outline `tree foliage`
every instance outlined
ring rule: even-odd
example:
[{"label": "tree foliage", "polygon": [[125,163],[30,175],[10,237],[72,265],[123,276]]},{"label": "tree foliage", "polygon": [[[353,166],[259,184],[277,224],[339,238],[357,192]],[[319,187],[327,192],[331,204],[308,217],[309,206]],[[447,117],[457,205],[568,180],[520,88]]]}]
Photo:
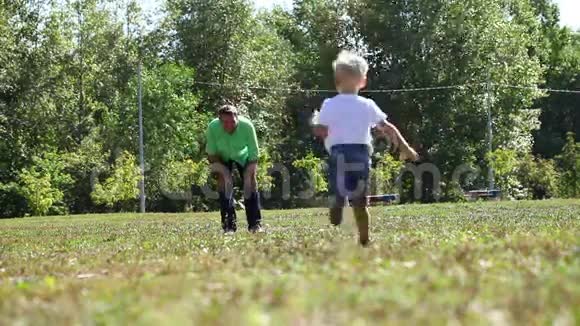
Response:
[{"label": "tree foliage", "polygon": [[558,195],[559,190],[560,174],[554,161],[549,159],[544,159],[528,154],[521,159],[518,167],[518,171],[517,175],[526,193],[526,198],[531,199],[545,199],[555,197]]},{"label": "tree foliage", "polygon": [[[119,209],[133,209],[135,161],[138,154],[137,67],[142,64],[143,108],[148,209],[155,210],[206,209],[214,206],[194,191],[184,207],[174,205],[163,187],[191,190],[190,182],[200,186],[205,176],[204,129],[222,103],[236,104],[256,125],[262,151],[258,177],[261,189],[268,190],[279,185],[267,170],[276,163],[284,164],[291,172],[292,191],[302,191],[310,181],[300,171],[315,173],[314,186],[319,193],[326,190],[325,176],[320,167],[327,154],[323,144],[311,136],[308,120],[325,98],[335,95],[332,62],[341,49],[350,49],[363,55],[370,63],[369,89],[444,87],[419,91],[362,94],[373,99],[419,151],[425,162],[433,163],[443,172],[445,199],[461,198],[460,187],[452,183],[453,171],[461,165],[497,167],[498,182],[512,197],[579,196],[576,138],[566,133],[580,134],[578,94],[541,92],[533,87],[510,87],[506,85],[578,89],[580,72],[580,37],[559,24],[558,7],[550,0],[429,0],[407,1],[359,0],[295,0],[291,9],[255,10],[251,0],[167,0],[160,17],[151,24],[135,0],[0,1],[0,195],[1,217],[31,214],[84,213],[101,210],[103,205]],[[393,173],[401,163],[381,154],[374,159],[375,177],[390,190]],[[491,111],[495,151],[488,155],[486,122],[488,107]],[[301,204],[296,195],[287,200],[269,199],[270,206],[289,207]],[[485,173],[470,182],[472,188],[485,187]],[[102,171],[108,176],[93,190],[92,179]],[[329,91],[303,91],[299,89],[321,89]]]},{"label": "tree foliage", "polygon": [[394,156],[389,153],[384,153],[376,160],[376,164],[371,171],[371,179],[374,183],[374,187],[373,192],[377,194],[382,194],[391,193],[395,192],[395,181],[402,169],[404,165],[401,161],[397,160]]},{"label": "tree foliage", "polygon": [[495,175],[495,180],[499,189],[502,191],[503,198],[515,198],[521,194],[519,192],[521,185],[516,175],[518,163],[517,157],[518,153],[516,151],[508,149],[498,149],[487,154],[486,159],[493,170]]},{"label": "tree foliage", "polygon": [[580,197],[580,143],[575,143],[575,135],[572,133],[568,133],[565,144],[562,150],[562,154],[558,157],[563,172],[561,178],[561,184],[560,188],[562,196],[566,198],[576,198]]},{"label": "tree foliage", "polygon": [[34,157],[32,167],[22,169],[19,175],[19,193],[26,199],[32,215],[45,215],[50,212],[57,213],[67,212],[63,204],[64,195],[64,188],[70,185],[73,181],[70,175],[65,172],[66,163],[62,158],[62,156],[55,153],[47,153],[42,157]]},{"label": "tree foliage", "polygon": [[141,175],[134,156],[127,152],[123,152],[117,159],[112,167],[110,174],[102,183],[97,179],[91,197],[97,205],[105,205],[111,208],[115,206],[119,202],[123,208],[129,208],[131,204],[139,195],[139,190],[138,185]]},{"label": "tree foliage", "polygon": [[306,157],[296,160],[292,163],[293,167],[301,169],[306,172],[306,185],[312,187],[315,192],[324,192],[328,190],[328,181],[327,183],[324,167],[324,163],[320,158],[316,157],[310,152]]}]

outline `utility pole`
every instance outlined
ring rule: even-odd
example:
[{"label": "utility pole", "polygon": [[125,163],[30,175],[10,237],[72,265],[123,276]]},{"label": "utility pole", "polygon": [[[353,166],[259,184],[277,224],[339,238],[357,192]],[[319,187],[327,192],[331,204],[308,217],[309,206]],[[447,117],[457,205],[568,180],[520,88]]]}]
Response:
[{"label": "utility pole", "polygon": [[144,153],[143,130],[143,123],[142,100],[142,65],[139,61],[138,68],[138,107],[139,115],[139,145],[140,167],[140,173],[141,175],[139,183],[140,193],[140,212],[145,213],[146,196],[145,193],[145,174]]},{"label": "utility pole", "polygon": [[[485,101],[487,112],[487,132],[488,154],[493,153],[493,135],[492,114],[491,112],[493,103],[492,102],[492,93],[491,86],[492,88],[490,75],[489,71],[487,75],[486,88],[486,103]],[[495,186],[494,171],[490,163],[488,161],[488,172],[489,190],[494,190]]]}]

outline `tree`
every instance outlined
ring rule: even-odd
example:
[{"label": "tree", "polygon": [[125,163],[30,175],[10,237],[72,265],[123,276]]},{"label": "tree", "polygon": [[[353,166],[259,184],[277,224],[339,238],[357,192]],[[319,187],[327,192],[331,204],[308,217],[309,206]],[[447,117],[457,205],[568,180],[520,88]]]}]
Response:
[{"label": "tree", "polygon": [[371,179],[373,183],[373,189],[375,194],[380,194],[391,193],[395,191],[395,180],[398,176],[404,165],[401,161],[397,160],[394,156],[389,153],[384,153],[378,157],[376,164],[371,171]]},{"label": "tree", "polygon": [[[521,20],[534,20],[529,16],[533,9],[524,1],[431,1],[389,2],[368,0],[351,2],[351,12],[356,28],[365,42],[368,59],[371,65],[370,84],[374,88],[407,88],[431,86],[473,85],[454,89],[378,95],[372,97],[380,106],[389,112],[391,118],[410,138],[413,145],[419,148],[423,158],[436,164],[448,179],[458,165],[482,162],[486,148],[486,101],[491,100],[495,136],[494,147],[502,146],[524,152],[531,147],[530,131],[537,127],[537,118],[526,111],[542,93],[532,90],[518,90],[500,87],[491,89],[492,99],[486,98],[485,83],[534,85],[540,81],[542,70],[537,58],[527,50],[537,43],[537,30],[530,30]],[[516,19],[505,19],[512,14]]]},{"label": "tree", "polygon": [[580,196],[580,143],[575,143],[575,135],[572,133],[567,133],[566,143],[563,148],[561,153],[558,158],[562,172],[561,177],[561,184],[560,189],[562,197],[571,198],[576,198]]},{"label": "tree", "polygon": [[549,159],[545,159],[538,157],[533,157],[530,153],[520,159],[518,169],[517,176],[526,192],[526,197],[529,199],[544,199],[558,196],[559,190],[560,174],[557,169],[555,162]]},{"label": "tree", "polygon": [[[559,22],[559,8],[552,0],[532,0],[532,4],[541,27],[541,38],[531,50],[538,54],[541,64],[545,66],[544,80],[545,79],[544,87],[556,89],[580,89],[580,35],[572,31],[567,27],[560,27]],[[549,92],[546,97],[538,101],[537,106],[543,110],[540,119],[542,125],[541,129],[534,134],[535,138],[534,151],[544,157],[552,158],[558,154],[559,149],[565,145],[568,131],[580,136],[580,113],[577,109],[578,94]]]},{"label": "tree", "polygon": [[315,157],[311,152],[307,156],[301,159],[297,160],[292,163],[293,167],[300,169],[307,172],[308,179],[306,183],[301,183],[307,187],[312,187],[315,193],[319,193],[324,192],[328,190],[328,185],[323,168],[323,161],[319,158]]},{"label": "tree", "polygon": [[34,2],[16,1],[2,6],[0,10],[0,26],[7,31],[3,40],[10,53],[0,57],[9,60],[7,79],[0,82],[3,86],[0,96],[0,148],[7,154],[0,159],[0,181],[8,184],[15,181],[22,168],[29,169],[33,164],[32,157],[54,152],[64,156],[71,155],[83,156],[92,163],[75,165],[88,169],[72,171],[73,167],[66,167],[75,178],[75,190],[65,191],[63,200],[75,211],[84,211],[91,208],[86,206],[89,201],[90,170],[100,163],[101,155],[86,156],[83,147],[87,140],[104,151],[110,149],[100,143],[108,131],[102,128],[127,85],[127,68],[130,64],[126,57],[133,52],[126,45],[123,27],[105,1],[89,0],[71,2]]},{"label": "tree", "polygon": [[[275,8],[264,17],[267,25],[290,44],[294,58],[294,68],[293,79],[297,85],[304,89],[325,89],[331,92],[299,92],[293,93],[287,98],[285,112],[288,119],[285,125],[285,133],[281,143],[276,147],[280,161],[290,168],[291,172],[292,184],[304,184],[305,181],[302,172],[291,163],[302,160],[310,155],[323,157],[327,154],[322,143],[313,137],[308,123],[314,110],[318,110],[325,98],[334,95],[334,78],[332,70],[332,63],[341,48],[352,48],[355,38],[350,20],[345,19],[348,8],[345,1],[328,0],[320,1],[304,0],[295,2],[292,11],[286,11],[281,8]],[[283,202],[283,207],[289,208],[300,204],[295,201],[291,200]]]},{"label": "tree", "polygon": [[115,204],[120,203],[122,209],[127,210],[132,210],[135,205],[135,200],[139,194],[138,185],[141,175],[134,156],[127,152],[123,152],[117,159],[112,169],[111,175],[107,178],[103,184],[97,181],[91,196],[97,205],[105,205],[111,209]]},{"label": "tree", "polygon": [[[334,79],[331,64],[339,50],[347,48],[364,55],[370,63],[369,89],[390,89],[458,85],[454,87],[413,92],[364,93],[380,105],[427,162],[436,164],[443,174],[447,198],[462,198],[458,185],[448,182],[459,164],[479,165],[501,161],[498,152],[515,153],[517,178],[525,188],[553,193],[557,173],[553,173],[553,163],[541,157],[555,157],[559,148],[566,148],[557,162],[566,196],[574,196],[575,158],[566,132],[580,133],[576,94],[540,92],[532,88],[507,87],[513,85],[574,89],[580,88],[580,37],[559,26],[557,8],[551,0],[440,0],[394,1],[370,0],[295,0],[292,10],[277,9],[255,12],[251,0],[168,0],[159,25],[149,29],[136,0],[0,1],[0,153],[0,203],[3,216],[95,211],[93,198],[110,205],[119,197],[130,206],[133,198],[113,195],[115,186],[104,180],[95,196],[90,177],[106,168],[126,152],[134,157],[137,152],[137,65],[143,65],[143,98],[147,192],[151,210],[180,209],[163,195],[163,177],[170,171],[176,188],[187,189],[190,176],[205,168],[204,131],[220,104],[234,104],[255,123],[262,150],[259,183],[267,189],[278,184],[266,173],[273,161],[289,167],[293,185],[305,183],[300,170],[327,156],[325,146],[311,135],[308,120],[325,98],[334,96]],[[397,163],[386,156],[377,156],[375,175],[384,182],[389,179]],[[488,105],[493,117],[495,160],[486,160],[486,126]],[[269,200],[269,207],[294,207],[299,201]],[[61,165],[61,172],[48,172],[48,157]],[[212,204],[199,201],[185,205],[204,210]],[[54,176],[68,174],[70,182],[59,183]],[[483,187],[485,174],[470,185]],[[535,140],[534,150],[540,157],[531,158],[530,151]],[[301,91],[312,87],[323,91]],[[526,165],[518,157],[530,158]]]},{"label": "tree", "polygon": [[522,186],[517,178],[517,169],[518,165],[517,156],[517,152],[513,150],[505,149],[500,148],[486,155],[487,162],[493,169],[495,174],[497,186],[502,192],[502,197],[513,199],[520,195],[519,191]]},{"label": "tree", "polygon": [[202,204],[200,199],[196,200],[191,190],[195,186],[200,187],[204,185],[208,182],[209,172],[209,166],[205,161],[195,162],[190,159],[182,161],[175,161],[169,162],[164,170],[162,171],[163,175],[160,184],[161,191],[165,196],[177,201],[181,201],[185,203],[184,211],[191,211],[195,209],[199,209]]},{"label": "tree", "polygon": [[[204,157],[203,138],[206,125],[212,117],[207,113],[200,109],[198,97],[193,91],[194,73],[193,69],[172,63],[167,63],[157,66],[143,68],[142,76],[143,97],[142,101],[146,170],[146,191],[151,202],[162,198],[161,182],[168,165],[188,159],[199,161]],[[127,89],[117,107],[106,123],[106,129],[110,131],[106,137],[107,143],[116,145],[110,151],[127,150],[132,153],[138,153],[138,142],[137,77],[135,76],[129,81]]]},{"label": "tree", "polygon": [[169,38],[171,46],[169,52],[173,60],[184,63],[196,71],[196,83],[192,88],[200,95],[198,109],[213,117],[218,107],[225,103],[230,103],[238,106],[242,114],[251,118],[256,128],[261,147],[273,161],[291,163],[284,156],[286,148],[281,147],[282,143],[291,136],[288,130],[293,118],[292,111],[288,108],[290,92],[285,91],[293,87],[293,79],[296,60],[289,41],[282,38],[271,25],[269,13],[254,14],[251,2],[244,0],[220,1],[181,0],[172,0],[167,2],[167,17],[165,24],[166,31],[174,31],[173,36]]},{"label": "tree", "polygon": [[62,160],[61,155],[54,153],[48,153],[41,157],[33,157],[34,165],[29,168],[23,168],[19,175],[19,191],[26,200],[32,214],[35,215],[45,215],[50,212],[57,213],[65,213],[68,209],[63,205],[64,193],[65,187],[70,186],[73,182],[71,176],[64,171],[66,167],[66,162]]}]

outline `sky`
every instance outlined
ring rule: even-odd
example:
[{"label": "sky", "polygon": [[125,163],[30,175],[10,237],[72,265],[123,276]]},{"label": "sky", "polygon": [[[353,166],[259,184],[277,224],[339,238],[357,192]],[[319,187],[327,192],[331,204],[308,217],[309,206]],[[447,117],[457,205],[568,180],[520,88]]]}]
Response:
[{"label": "sky", "polygon": [[[560,19],[562,25],[566,25],[573,29],[573,30],[580,31],[580,0],[554,0],[560,8]],[[254,0],[257,8],[270,8],[277,4],[287,7],[291,7],[292,0]],[[140,2],[144,8],[144,9],[148,11],[157,9],[162,0],[141,0]]]},{"label": "sky", "polygon": [[569,26],[576,31],[580,30],[580,0],[556,0],[555,2],[559,4],[560,10],[560,19],[562,24]]}]

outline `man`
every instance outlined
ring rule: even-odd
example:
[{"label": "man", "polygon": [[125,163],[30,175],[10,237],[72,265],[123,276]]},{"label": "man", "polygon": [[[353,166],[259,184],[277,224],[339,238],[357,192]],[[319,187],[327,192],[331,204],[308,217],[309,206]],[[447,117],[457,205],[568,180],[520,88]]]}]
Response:
[{"label": "man", "polygon": [[213,120],[208,126],[206,133],[206,150],[209,161],[212,165],[212,171],[217,173],[218,188],[222,226],[225,233],[232,233],[237,231],[236,216],[233,193],[233,183],[232,174],[234,167],[238,169],[243,182],[244,196],[244,202],[249,232],[262,232],[261,221],[260,200],[257,185],[256,175],[259,150],[255,129],[251,121],[243,117],[238,116],[238,111],[234,106],[224,105],[218,111],[218,118]]}]

